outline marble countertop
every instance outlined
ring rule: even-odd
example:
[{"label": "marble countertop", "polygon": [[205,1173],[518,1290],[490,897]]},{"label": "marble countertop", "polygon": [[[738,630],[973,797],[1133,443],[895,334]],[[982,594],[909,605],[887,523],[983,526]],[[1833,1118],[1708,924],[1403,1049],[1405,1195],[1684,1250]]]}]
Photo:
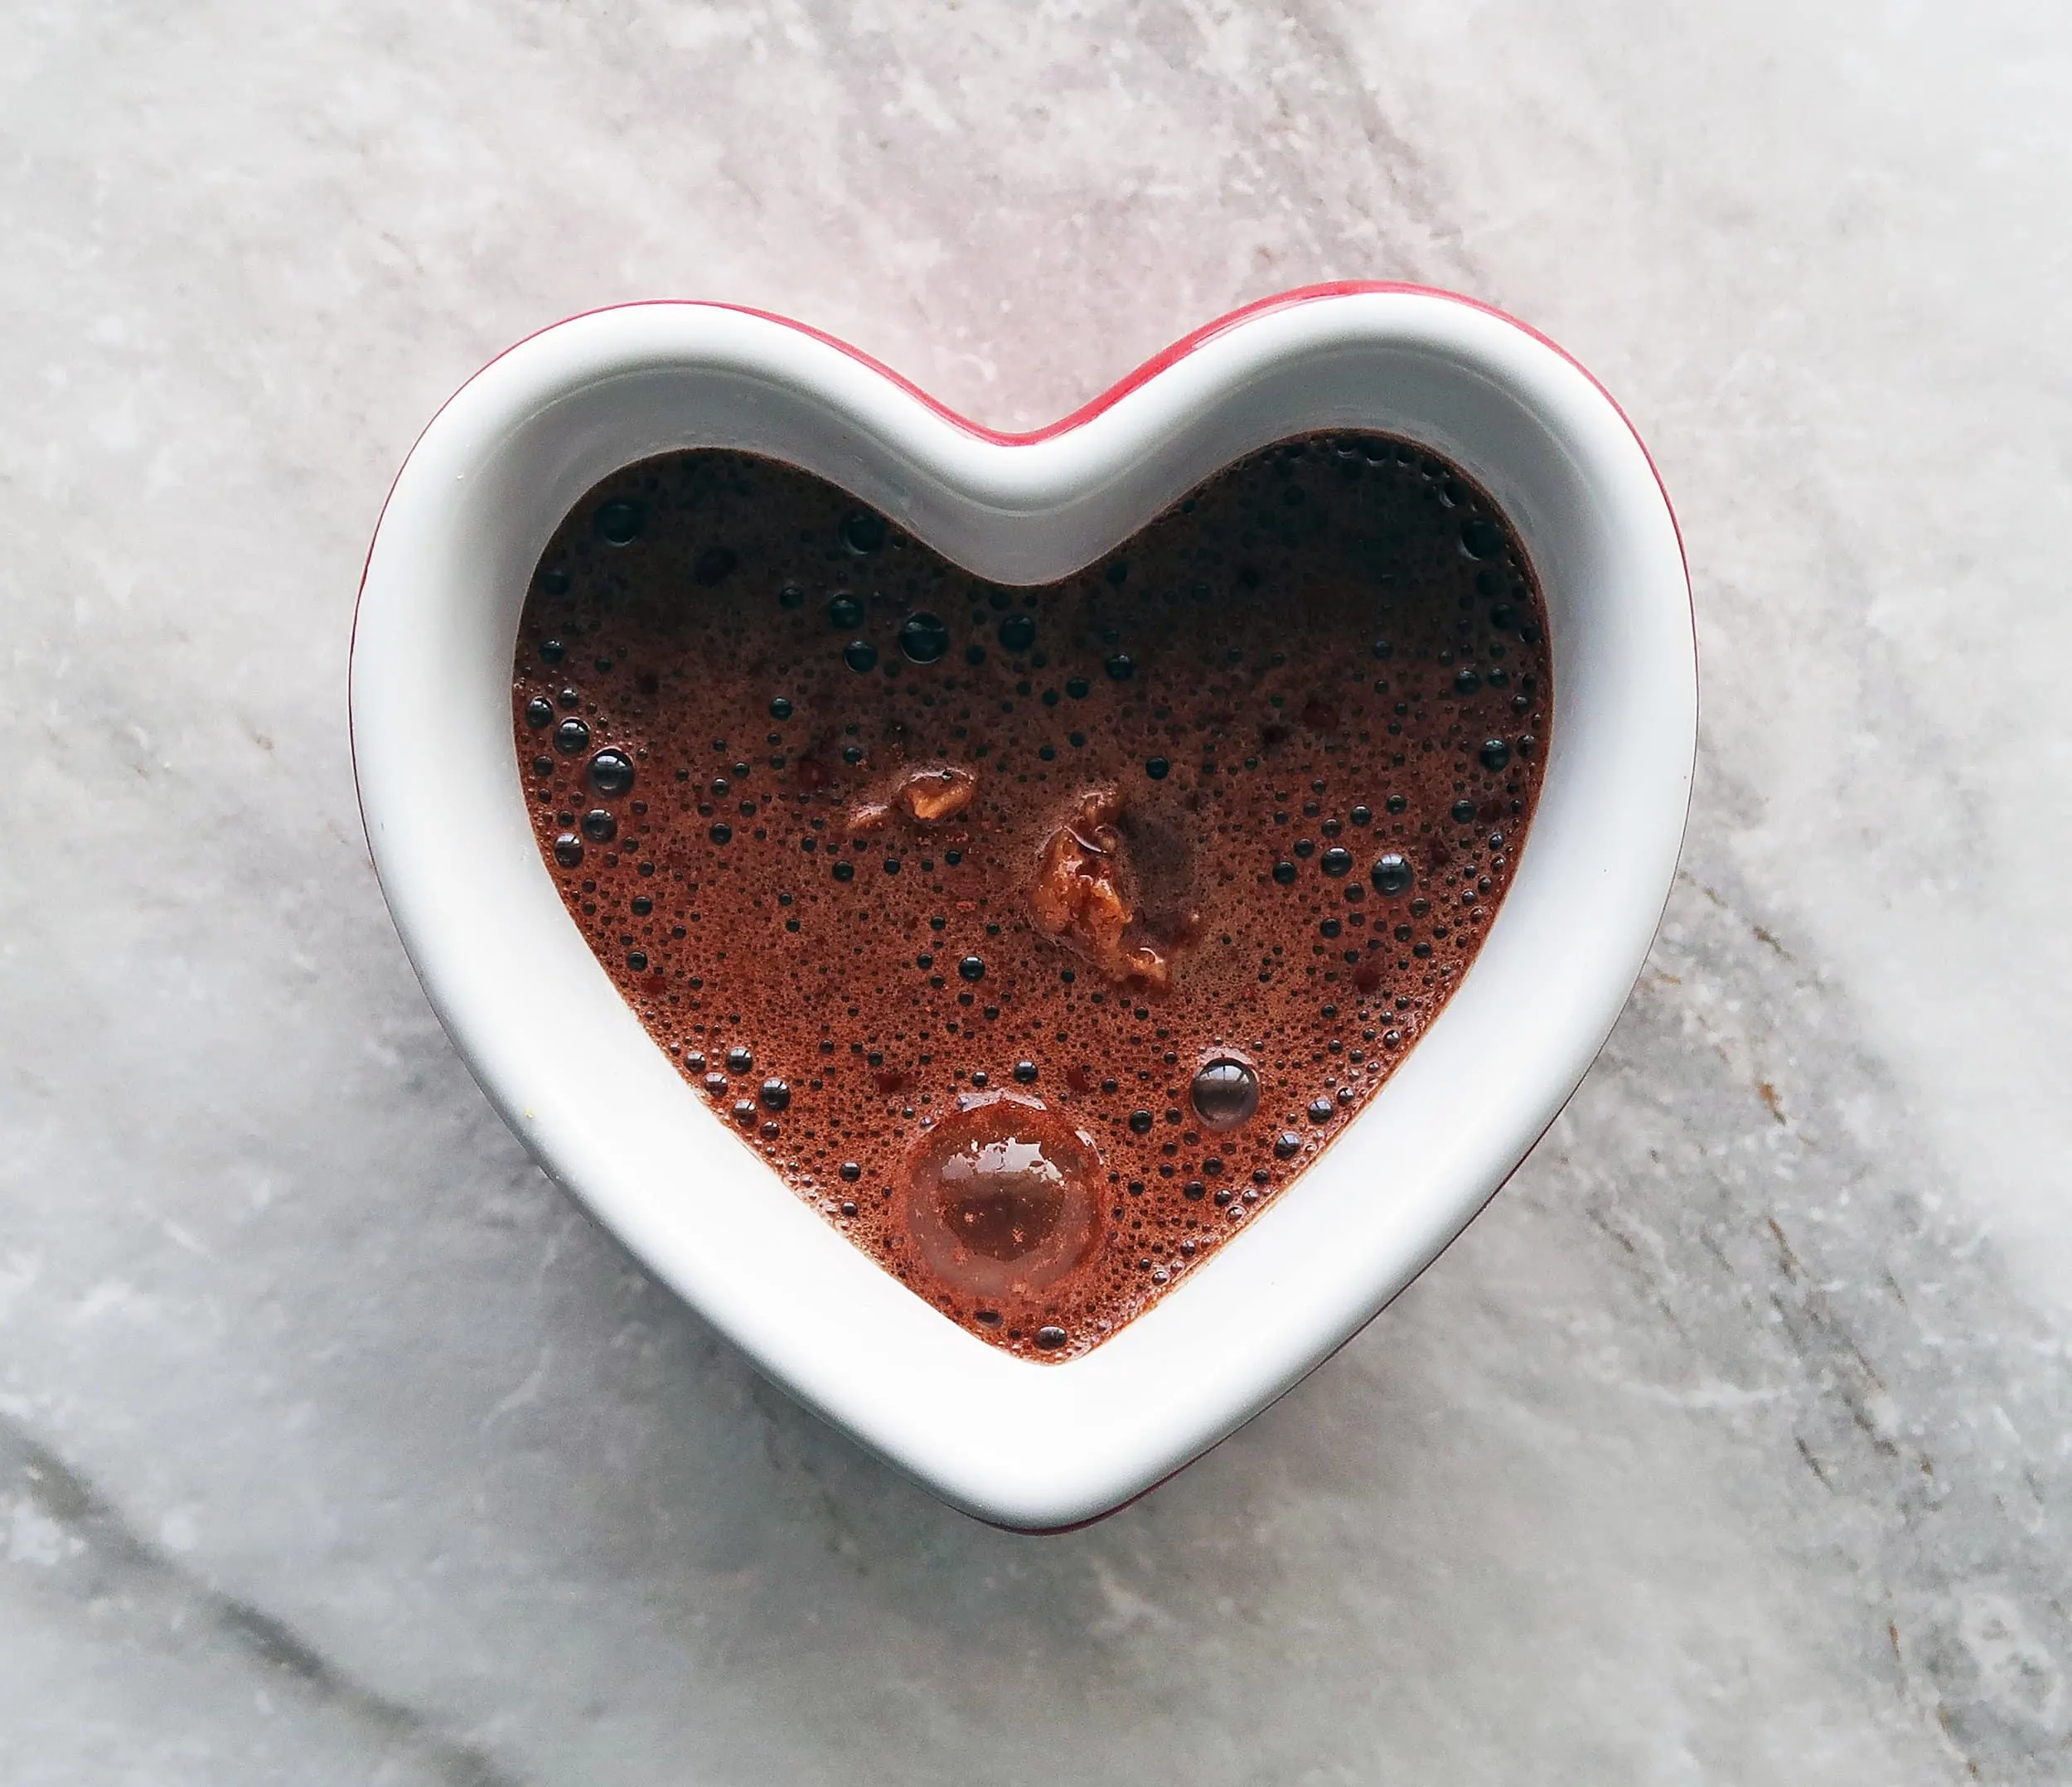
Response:
[{"label": "marble countertop", "polygon": [[[2066,525],[2072,521],[2072,18],[2041,7],[1336,4],[665,4],[220,1],[171,9],[27,0],[0,11],[0,492],[7,696],[0,1003],[0,1779],[30,1784],[996,1783],[2046,1782],[2071,1775],[2072,927]],[[1348,275],[1407,278],[1465,289],[1533,321],[1583,357],[1634,415],[1677,500],[1694,572],[1706,681],[1701,777],[1684,871],[1648,971],[1595,1073],[1504,1196],[1362,1339],[1206,1460],[1107,1523],[1051,1540],[1004,1536],[946,1510],[792,1406],[631,1264],[532,1169],[448,1047],[395,941],[360,837],[344,729],[344,662],[360,559],[393,469],[438,402],[499,347],[565,312],[634,296],[721,296],[814,320],[1000,426],[1060,414],[1196,322],[1271,290]]]}]

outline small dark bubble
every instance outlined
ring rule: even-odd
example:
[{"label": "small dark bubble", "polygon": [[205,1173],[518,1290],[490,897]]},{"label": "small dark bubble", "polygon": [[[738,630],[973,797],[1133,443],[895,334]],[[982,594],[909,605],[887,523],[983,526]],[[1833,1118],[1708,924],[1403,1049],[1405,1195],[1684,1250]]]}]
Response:
[{"label": "small dark bubble", "polygon": [[726,822],[717,822],[710,827],[709,835],[711,842],[717,845],[724,845],[730,842],[733,835],[731,828]]},{"label": "small dark bubble", "polygon": [[1068,1336],[1065,1329],[1056,1325],[1046,1325],[1038,1329],[1034,1337],[1035,1345],[1040,1349],[1048,1351],[1055,1350],[1067,1344]]},{"label": "small dark bubble", "polygon": [[554,747],[564,755],[574,755],[587,748],[590,739],[590,732],[588,724],[578,717],[563,719],[556,728],[554,736]]},{"label": "small dark bubble", "polygon": [[1387,660],[1392,656],[1392,644],[1386,639],[1377,639],[1373,643],[1372,649],[1373,657],[1378,660]]},{"label": "small dark bubble", "polygon": [[1500,529],[1487,517],[1472,516],[1463,522],[1460,530],[1461,546],[1467,556],[1475,560],[1486,560],[1495,557],[1503,550],[1503,537]]},{"label": "small dark bubble", "polygon": [[1131,1131],[1140,1136],[1148,1134],[1153,1126],[1154,1121],[1153,1115],[1149,1110],[1141,1109],[1133,1111],[1127,1121]]},{"label": "small dark bubble", "polygon": [[886,858],[883,863],[884,872],[888,875],[895,875],[901,872],[902,863],[900,859],[893,858]]},{"label": "small dark bubble", "polygon": [[1164,780],[1169,772],[1169,763],[1166,758],[1155,756],[1146,760],[1145,771],[1148,777],[1154,780]]},{"label": "small dark bubble", "polygon": [[1307,1114],[1312,1123],[1321,1124],[1329,1120],[1334,1110],[1332,1102],[1329,1097],[1319,1096],[1311,1101],[1307,1108]]},{"label": "small dark bubble", "polygon": [[731,1111],[736,1121],[746,1128],[755,1121],[757,1115],[757,1107],[753,1100],[743,1098],[734,1101]]},{"label": "small dark bubble", "polygon": [[579,690],[572,685],[562,687],[558,692],[557,699],[561,707],[567,709],[574,709],[581,705],[581,697]]},{"label": "small dark bubble", "polygon": [[753,1066],[753,1058],[752,1051],[745,1046],[737,1044],[728,1050],[726,1062],[729,1071],[738,1074],[750,1072]]},{"label": "small dark bubble", "polygon": [[583,859],[583,845],[582,839],[573,832],[564,831],[556,837],[553,848],[556,861],[561,867],[571,869],[579,866]]},{"label": "small dark bubble", "polygon": [[1476,693],[1481,686],[1481,677],[1471,668],[1464,667],[1456,671],[1453,685],[1455,695],[1464,697]]},{"label": "small dark bubble", "polygon": [[566,594],[570,586],[570,580],[565,569],[559,567],[552,567],[542,571],[540,579],[540,588],[548,596],[557,597]]},{"label": "small dark bubble", "polygon": [[550,665],[557,665],[563,661],[565,655],[565,647],[563,642],[558,639],[551,639],[542,643],[540,648],[540,655],[544,661]]},{"label": "small dark bubble", "polygon": [[789,719],[793,712],[792,704],[787,697],[778,696],[771,700],[768,710],[771,717],[780,721]]},{"label": "small dark bubble", "polygon": [[949,650],[949,632],[944,622],[933,613],[923,612],[910,615],[901,627],[898,640],[903,655],[916,664],[932,664],[941,659]]},{"label": "small dark bubble", "polygon": [[1238,1127],[1249,1120],[1257,1109],[1261,1089],[1256,1073],[1247,1063],[1231,1058],[1220,1058],[1205,1063],[1193,1076],[1189,1087],[1189,1101],[1203,1123],[1212,1131],[1229,1131]]},{"label": "small dark bubble", "polygon": [[1036,622],[1032,616],[1018,613],[1011,615],[1000,624],[996,636],[1000,647],[1011,654],[1026,652],[1033,645],[1036,637]]},{"label": "small dark bubble", "polygon": [[[1499,772],[1508,766],[1513,753],[1510,745],[1503,738],[1492,738],[1483,743],[1479,753],[1479,758],[1484,768],[1492,773]],[[1526,741],[1523,738],[1519,742],[1522,754],[1526,748]]]},{"label": "small dark bubble", "polygon": [[581,821],[581,829],[584,837],[591,842],[602,844],[610,842],[616,835],[617,824],[614,816],[608,810],[598,807],[585,813]]},{"label": "small dark bubble", "polygon": [[1274,1151],[1277,1159],[1285,1160],[1290,1158],[1300,1151],[1302,1146],[1301,1138],[1296,1132],[1284,1131],[1276,1136],[1274,1145]]},{"label": "small dark bubble", "polygon": [[796,610],[802,608],[806,599],[806,590],[798,584],[787,583],[781,588],[777,597],[781,608],[789,610]]},{"label": "small dark bubble", "polygon": [[1045,690],[1041,699],[1043,705],[1047,707],[1055,707],[1059,704],[1060,697],[1058,693],[1055,689]]},{"label": "small dark bubble", "polygon": [[631,909],[636,916],[644,917],[651,914],[653,908],[653,902],[651,897],[645,894],[634,896],[631,902]]},{"label": "small dark bubble", "polygon": [[1508,603],[1498,605],[1493,609],[1490,617],[1491,624],[1497,631],[1509,632],[1517,628],[1518,619],[1517,610]]},{"label": "small dark bubble", "polygon": [[847,883],[854,879],[854,864],[845,860],[835,862],[832,869],[833,878],[839,882]]},{"label": "small dark bubble", "polygon": [[961,977],[968,982],[975,982],[983,979],[985,973],[985,965],[983,959],[975,954],[962,958],[958,964],[958,972]]},{"label": "small dark bubble", "polygon": [[851,630],[860,624],[864,616],[863,606],[856,598],[848,593],[840,593],[833,597],[828,604],[827,613],[830,627],[838,631]]},{"label": "small dark bubble", "polygon": [[1034,1083],[1038,1078],[1038,1068],[1034,1062],[1024,1059],[1016,1063],[1012,1072],[1017,1082],[1025,1084]]},{"label": "small dark bubble", "polygon": [[861,1169],[859,1163],[853,1161],[844,1161],[839,1169],[840,1175],[844,1180],[853,1183],[860,1179]]},{"label": "small dark bubble", "polygon": [[648,959],[644,952],[637,949],[629,952],[626,959],[629,968],[637,972],[645,971],[648,966]]},{"label": "small dark bubble", "polygon": [[1474,821],[1476,812],[1476,806],[1474,800],[1464,799],[1455,802],[1450,810],[1450,816],[1454,821],[1460,824],[1469,824]]},{"label": "small dark bubble", "polygon": [[623,751],[608,747],[594,754],[588,767],[588,778],[593,789],[602,797],[611,798],[622,796],[631,791],[636,779],[633,763]]},{"label": "small dark bubble", "polygon": [[884,547],[887,535],[886,523],[882,516],[872,511],[859,510],[843,517],[839,530],[842,544],[852,552],[860,555],[867,555]]},{"label": "small dark bubble", "polygon": [[1109,656],[1105,661],[1104,668],[1111,680],[1120,682],[1130,679],[1134,675],[1135,666],[1134,658],[1130,654],[1119,652]]},{"label": "small dark bubble", "polygon": [[1334,846],[1325,851],[1319,860],[1319,868],[1328,876],[1342,877],[1348,873],[1353,864],[1353,859],[1349,851],[1340,846]]},{"label": "small dark bubble", "polygon": [[553,761],[550,757],[540,756],[533,760],[532,768],[535,776],[544,778],[551,776],[553,770]]},{"label": "small dark bubble", "polygon": [[860,747],[852,744],[845,747],[841,754],[844,763],[854,766],[863,762],[864,753]]},{"label": "small dark bubble", "polygon": [[1385,803],[1387,812],[1392,815],[1400,815],[1406,810],[1406,797],[1398,794],[1390,796]]},{"label": "small dark bubble", "polygon": [[1314,853],[1316,847],[1314,840],[1305,837],[1298,840],[1294,847],[1295,855],[1300,859],[1306,860]]},{"label": "small dark bubble", "polygon": [[1091,692],[1091,685],[1087,679],[1082,677],[1073,677],[1067,680],[1065,685],[1065,693],[1074,700],[1085,699]]},{"label": "small dark bubble", "polygon": [[792,1089],[783,1078],[773,1077],[763,1080],[759,1091],[760,1101],[765,1108],[773,1111],[781,1111],[787,1108],[792,1100]]},{"label": "small dark bubble", "polygon": [[1207,1189],[1203,1180],[1193,1179],[1186,1182],[1183,1187],[1183,1196],[1191,1201],[1198,1201],[1205,1196]]},{"label": "small dark bubble", "polygon": [[1352,824],[1357,826],[1366,826],[1371,823],[1372,816],[1371,810],[1363,804],[1353,808],[1349,816]]},{"label": "small dark bubble", "polygon": [[1376,891],[1386,896],[1395,897],[1406,892],[1412,884],[1413,875],[1410,864],[1402,855],[1391,851],[1379,857],[1372,866],[1370,879]]},{"label": "small dark bubble", "polygon": [[528,726],[535,729],[544,728],[553,721],[554,715],[554,705],[545,696],[535,696],[527,702],[525,710],[525,719]]},{"label": "small dark bubble", "polygon": [[1292,861],[1283,860],[1276,863],[1272,870],[1272,879],[1278,884],[1284,885],[1290,884],[1295,880],[1297,873],[1296,866]]},{"label": "small dark bubble", "polygon": [[853,671],[866,672],[873,669],[879,661],[876,649],[866,641],[859,639],[850,642],[844,649],[843,656],[845,663]]},{"label": "small dark bubble", "polygon": [[640,505],[628,499],[615,499],[602,504],[595,513],[594,524],[597,533],[608,545],[625,547],[640,536],[646,518]]}]

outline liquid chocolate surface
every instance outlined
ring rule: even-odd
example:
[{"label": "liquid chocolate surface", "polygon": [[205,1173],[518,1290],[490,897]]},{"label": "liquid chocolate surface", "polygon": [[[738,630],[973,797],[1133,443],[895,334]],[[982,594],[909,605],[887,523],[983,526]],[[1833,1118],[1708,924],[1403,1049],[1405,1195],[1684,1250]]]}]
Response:
[{"label": "liquid chocolate surface", "polygon": [[1336,433],[1283,442],[1227,467],[1098,564],[1040,588],[999,587],[960,570],[838,488],[801,472],[735,452],[686,450],[622,469],[579,502],[541,556],[521,619],[512,681],[517,756],[543,858],[578,927],[658,1044],[743,1144],[879,1265],[975,1336],[1032,1359],[1083,1354],[1242,1236],[1371,1098],[1458,986],[1503,896],[1539,788],[1552,695],[1543,603],[1518,540],[1488,496],[1431,453],[1382,435]]}]

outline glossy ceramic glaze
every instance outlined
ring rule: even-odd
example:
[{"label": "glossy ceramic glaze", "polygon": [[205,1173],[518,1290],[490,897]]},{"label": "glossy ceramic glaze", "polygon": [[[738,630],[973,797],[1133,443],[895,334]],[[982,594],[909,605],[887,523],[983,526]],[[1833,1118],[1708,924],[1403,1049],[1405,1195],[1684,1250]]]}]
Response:
[{"label": "glossy ceramic glaze", "polygon": [[[356,766],[370,850],[403,941],[449,1034],[493,1102],[548,1171],[787,1390],[958,1506],[1004,1526],[1054,1529],[1107,1513],[1215,1443],[1329,1354],[1433,1260],[1514,1169],[1588,1069],[1638,974],[1673,879],[1688,800],[1697,706],[1689,590],[1673,515],[1644,450],[1616,406],[1580,366],[1527,328],[1469,301],[1420,289],[1337,287],[1273,299],[1199,332],[1065,424],[1019,438],[975,429],[841,344],[782,320],[717,305],[656,303],[580,316],[528,339],[471,380],[428,426],[398,477],[370,553],[353,644],[351,705]],[[1047,582],[1097,558],[1221,465],[1276,438],[1339,426],[1406,434],[1461,464],[1503,505],[1540,574],[1549,608],[1556,703],[1544,790],[1513,885],[1473,967],[1433,1028],[1340,1141],[1234,1244],[1094,1354],[1058,1367],[1020,1362],[966,1336],[845,1242],[740,1145],[651,1042],[568,919],[537,853],[524,805],[509,722],[510,663],[528,576],[550,532],[578,496],[615,467],[675,448],[719,446],[771,454],[843,485],[973,572],[1005,583]]]}]

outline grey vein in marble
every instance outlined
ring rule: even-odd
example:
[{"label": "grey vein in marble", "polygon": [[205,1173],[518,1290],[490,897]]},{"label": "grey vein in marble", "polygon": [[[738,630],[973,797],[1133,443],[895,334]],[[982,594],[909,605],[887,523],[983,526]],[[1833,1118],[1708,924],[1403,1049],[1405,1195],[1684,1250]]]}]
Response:
[{"label": "grey vein in marble", "polygon": [[452,1787],[505,1787],[512,1780],[482,1750],[442,1734],[420,1714],[354,1682],[278,1617],[211,1587],[130,1529],[96,1489],[49,1450],[0,1420],[0,1509],[7,1515],[9,1562],[40,1567],[46,1597],[88,1609],[100,1629],[95,1641],[190,1656],[219,1651],[234,1674],[254,1673],[276,1692],[308,1699],[317,1714],[334,1714],[344,1730],[345,1770],[357,1774],[371,1764],[383,1775],[399,1779],[405,1769]]}]

